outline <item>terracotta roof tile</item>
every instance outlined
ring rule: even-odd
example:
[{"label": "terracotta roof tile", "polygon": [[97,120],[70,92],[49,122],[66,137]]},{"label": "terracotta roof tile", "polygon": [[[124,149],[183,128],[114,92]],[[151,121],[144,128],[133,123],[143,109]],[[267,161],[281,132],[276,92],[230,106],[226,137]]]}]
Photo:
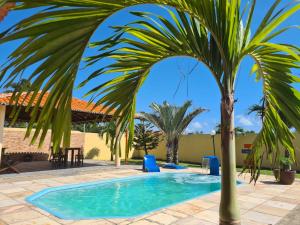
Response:
[{"label": "terracotta roof tile", "polygon": [[7,3],[1,7],[0,8],[0,21],[2,21],[8,13],[10,9],[14,7],[15,5],[15,3]]},{"label": "terracotta roof tile", "polygon": [[[72,111],[85,112],[90,113],[105,114],[106,109],[102,106],[96,106],[96,108],[94,103],[90,103],[90,104],[86,101],[76,98],[72,98],[72,100],[71,107]],[[3,105],[14,105],[12,104],[14,103],[10,104],[10,100],[12,95],[12,93],[0,93],[0,104]],[[28,94],[25,92],[23,93],[22,94],[23,98],[20,99],[18,103],[24,105],[22,106],[27,106],[29,102],[31,97],[30,94],[27,98],[25,95]],[[49,93],[45,93],[41,100],[40,107],[43,107],[49,95]],[[34,105],[36,103],[40,94],[38,94],[34,101]],[[112,114],[116,111],[114,111],[109,114]],[[22,100],[24,100],[24,102],[22,104]],[[25,101],[24,99],[26,97]]]}]

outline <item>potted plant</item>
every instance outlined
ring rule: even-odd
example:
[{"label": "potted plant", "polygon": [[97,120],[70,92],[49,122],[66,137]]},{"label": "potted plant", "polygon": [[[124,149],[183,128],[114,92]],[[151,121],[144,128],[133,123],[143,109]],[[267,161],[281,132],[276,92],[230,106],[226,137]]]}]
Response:
[{"label": "potted plant", "polygon": [[293,162],[290,158],[291,157],[282,157],[280,161],[281,166],[279,182],[282,184],[289,185],[293,184],[295,177],[296,171],[291,169]]}]

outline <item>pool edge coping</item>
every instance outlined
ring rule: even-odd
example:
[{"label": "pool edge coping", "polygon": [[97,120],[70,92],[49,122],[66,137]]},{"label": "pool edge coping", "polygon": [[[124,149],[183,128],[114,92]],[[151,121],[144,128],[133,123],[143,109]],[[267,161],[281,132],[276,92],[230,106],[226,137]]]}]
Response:
[{"label": "pool edge coping", "polygon": [[[33,201],[38,198],[50,192],[61,190],[77,188],[85,186],[90,186],[99,184],[104,183],[112,183],[119,180],[126,181],[138,178],[152,176],[158,176],[164,174],[196,174],[201,175],[214,176],[215,175],[203,174],[195,172],[185,172],[163,171],[165,172],[146,173],[124,177],[112,178],[108,178],[108,180],[102,180],[90,182],[73,184],[66,184],[61,186],[53,187],[46,188],[31,195],[26,197],[25,201],[38,208],[60,219],[78,221],[82,220],[105,219],[130,219],[134,218],[148,214],[164,209],[177,205],[185,203],[194,199],[206,197],[214,194],[221,191],[221,188],[217,190],[195,197],[190,198],[180,202],[174,203],[148,211],[132,216],[122,216],[100,217],[102,216],[88,217],[74,218],[63,215],[60,213],[52,210],[48,208]],[[236,180],[240,183],[236,185],[241,186],[245,185],[245,182],[238,179]]]}]

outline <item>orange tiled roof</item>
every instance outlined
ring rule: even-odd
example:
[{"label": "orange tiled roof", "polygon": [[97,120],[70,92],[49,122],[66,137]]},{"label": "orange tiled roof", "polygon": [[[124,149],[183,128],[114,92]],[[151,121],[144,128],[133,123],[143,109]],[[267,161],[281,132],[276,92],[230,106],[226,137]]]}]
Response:
[{"label": "orange tiled roof", "polygon": [[14,7],[15,5],[15,3],[7,3],[1,7],[0,8],[0,21],[2,21],[8,13],[10,9]]},{"label": "orange tiled roof", "polygon": [[[105,114],[105,108],[102,106],[96,106],[96,108],[94,103],[90,103],[90,104],[86,101],[76,98],[72,98],[71,108],[73,112],[74,111],[90,113]],[[12,93],[4,93],[0,94],[0,104],[3,105],[14,105],[9,103],[12,95]],[[31,96],[32,95],[27,96],[27,97],[24,95],[28,94],[25,92],[23,93],[22,94],[23,98],[20,98],[19,103],[20,104],[24,105],[22,106],[27,106],[30,100]],[[41,100],[40,107],[43,107],[49,95],[49,93],[45,93]],[[39,96],[39,93],[34,101],[35,104]],[[115,112],[114,111],[110,113],[112,114]],[[24,101],[23,103],[22,104],[23,99]],[[25,101],[24,99],[26,97]]]}]

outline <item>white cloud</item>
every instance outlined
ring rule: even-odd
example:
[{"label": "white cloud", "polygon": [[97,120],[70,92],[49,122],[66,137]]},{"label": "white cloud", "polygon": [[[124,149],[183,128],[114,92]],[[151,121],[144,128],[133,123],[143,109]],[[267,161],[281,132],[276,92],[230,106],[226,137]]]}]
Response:
[{"label": "white cloud", "polygon": [[237,115],[238,123],[243,126],[253,126],[254,124],[251,119],[252,118],[242,115]]},{"label": "white cloud", "polygon": [[191,123],[190,124],[186,129],[185,131],[186,135],[188,133],[193,133],[202,131],[202,130],[206,125],[207,127],[207,123],[206,122],[202,123],[201,123],[197,121]]},{"label": "white cloud", "polygon": [[196,129],[200,129],[203,128],[203,125],[199,122],[192,122],[191,124],[191,128],[192,127]]}]

